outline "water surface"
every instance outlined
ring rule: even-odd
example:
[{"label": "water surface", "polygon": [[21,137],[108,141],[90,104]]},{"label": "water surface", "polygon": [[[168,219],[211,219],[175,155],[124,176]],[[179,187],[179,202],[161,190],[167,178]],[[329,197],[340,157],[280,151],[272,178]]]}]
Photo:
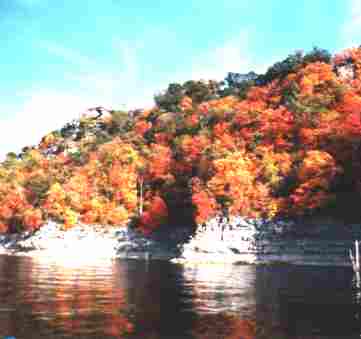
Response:
[{"label": "water surface", "polygon": [[45,338],[147,338],[152,339],[165,338],[210,338],[244,339],[257,338],[344,338],[361,338],[361,313],[359,293],[353,282],[352,269],[345,267],[259,266],[213,265],[203,265],[187,267],[159,261],[146,262],[132,260],[95,262],[91,263],[77,262],[76,258],[62,262],[47,259],[34,259],[23,257],[0,256],[0,337],[13,336],[18,339]]}]

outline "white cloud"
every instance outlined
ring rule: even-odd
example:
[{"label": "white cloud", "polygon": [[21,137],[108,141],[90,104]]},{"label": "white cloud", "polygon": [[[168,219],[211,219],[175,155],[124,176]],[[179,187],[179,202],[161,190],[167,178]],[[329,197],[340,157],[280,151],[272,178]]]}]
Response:
[{"label": "white cloud", "polygon": [[361,0],[349,0],[350,10],[350,16],[345,23],[343,27],[343,39],[346,47],[358,47],[361,43]]},{"label": "white cloud", "polygon": [[186,72],[177,76],[178,81],[183,81],[191,79],[196,80],[204,79],[205,80],[223,80],[228,72],[248,73],[249,71],[262,72],[266,71],[266,66],[258,63],[253,60],[249,43],[249,35],[248,31],[244,30],[234,37],[225,41],[217,47],[211,48],[193,60],[193,64],[189,67],[190,73]]},{"label": "white cloud", "polygon": [[52,42],[47,41],[39,43],[39,47],[44,49],[50,54],[57,57],[61,58],[65,61],[74,64],[78,66],[87,67],[95,66],[96,63],[88,57],[83,55],[74,49],[68,48],[60,44]]},{"label": "white cloud", "polygon": [[174,82],[182,83],[188,80],[216,80],[220,81],[224,79],[228,72],[249,73],[247,72],[253,71],[257,73],[264,73],[269,65],[263,64],[256,62],[252,56],[251,49],[249,45],[249,32],[245,29],[235,36],[225,40],[217,46],[210,48],[192,59],[190,64],[184,65],[182,69],[169,75],[162,84],[160,84],[149,92],[150,95],[161,92],[166,89],[169,83]]},{"label": "white cloud", "polygon": [[192,79],[209,79],[220,80],[224,78],[228,71],[244,71],[248,69],[250,64],[247,47],[248,43],[248,37],[246,33],[242,32],[239,37],[233,38],[232,40],[226,41],[223,45],[212,50],[208,51],[198,59],[193,67],[192,74]]},{"label": "white cloud", "polygon": [[256,72],[262,72],[266,70],[266,66],[255,62],[250,52],[249,39],[249,34],[248,30],[243,30],[238,35],[224,41],[219,46],[213,47],[198,56],[194,57],[190,64],[184,65],[182,69],[171,74],[161,83],[154,83],[150,86],[146,86],[143,76],[147,76],[139,60],[140,53],[152,48],[152,42],[147,40],[123,41],[113,41],[113,53],[118,55],[118,63],[109,70],[102,65],[74,50],[52,42],[43,42],[42,46],[50,53],[61,58],[68,63],[78,66],[79,72],[65,74],[66,80],[74,82],[79,90],[87,96],[98,98],[98,105],[114,108],[135,108],[152,106],[154,93],[163,89],[172,81],[182,82],[191,79],[209,79],[222,80],[230,72],[248,72],[252,70]]},{"label": "white cloud", "polygon": [[63,59],[68,64],[78,65],[79,73],[65,74],[65,80],[70,84],[69,89],[39,89],[21,93],[22,103],[16,110],[16,114],[6,120],[1,119],[0,132],[0,162],[6,153],[11,151],[18,152],[25,146],[36,145],[45,134],[60,128],[73,119],[78,117],[90,107],[101,106],[113,109],[125,109],[139,107],[146,107],[152,104],[152,93],[140,83],[139,78],[140,71],[135,48],[125,43],[118,45],[117,50],[119,57],[119,71],[115,72],[104,69],[88,57],[83,55],[77,51],[54,43],[47,42],[40,45],[52,54]]},{"label": "white cloud", "polygon": [[28,98],[19,110],[18,113],[4,121],[1,122],[0,145],[0,160],[9,151],[19,152],[24,146],[35,145],[40,141],[41,137],[53,130],[59,129],[66,123],[77,117],[94,103],[91,97],[81,97],[65,93],[49,91],[40,91],[29,94]]},{"label": "white cloud", "polygon": [[[139,45],[139,41],[132,43],[119,41],[113,45],[113,52],[118,55],[118,64],[110,68],[98,63],[93,59],[65,46],[49,42],[42,42],[41,46],[51,54],[64,60],[66,64],[75,65],[79,72],[64,74],[65,80],[69,85],[68,89],[39,89],[23,94],[23,103],[14,116],[5,121],[1,121],[0,130],[0,159],[8,152],[12,151],[19,152],[24,146],[37,144],[43,135],[53,130],[61,128],[64,124],[77,117],[89,107],[102,106],[113,109],[127,109],[153,106],[153,93],[166,88],[168,82],[161,83],[154,83],[150,86],[145,85],[144,77],[144,70],[139,61],[139,53],[146,48],[152,48],[151,44],[146,41]],[[238,72],[263,71],[265,67],[254,62],[250,53],[248,32],[244,31],[235,37],[225,41],[218,46],[210,49],[194,59],[190,65],[184,65],[183,70],[169,75],[169,82],[173,81],[181,82],[191,79],[211,79],[222,80],[229,71]]]},{"label": "white cloud", "polygon": [[113,46],[113,52],[116,56],[117,63],[109,70],[109,66],[97,62],[89,57],[83,55],[77,51],[56,43],[50,42],[43,42],[41,45],[48,53],[61,58],[67,63],[77,66],[78,72],[65,74],[65,80],[74,83],[76,88],[83,93],[87,93],[87,95],[98,98],[98,105],[107,106],[113,108],[134,108],[134,106],[141,107],[145,105],[148,106],[152,104],[152,96],[148,96],[141,94],[150,92],[144,86],[143,82],[140,76],[142,74],[138,56],[139,43],[135,41],[134,44],[126,41],[117,41]]}]

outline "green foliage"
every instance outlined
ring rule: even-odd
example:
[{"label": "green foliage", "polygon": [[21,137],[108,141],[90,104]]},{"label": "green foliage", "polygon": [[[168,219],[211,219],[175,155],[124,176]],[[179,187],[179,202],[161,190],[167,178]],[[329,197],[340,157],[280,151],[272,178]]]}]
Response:
[{"label": "green foliage", "polygon": [[184,94],[184,90],[181,84],[173,83],[171,84],[170,84],[165,92],[157,95],[154,97],[156,105],[160,108],[166,111],[176,111],[178,110],[178,106],[180,103]]},{"label": "green foliage", "polygon": [[203,81],[195,81],[191,80],[186,82],[183,84],[184,94],[192,99],[192,102],[196,104],[209,100],[216,99],[218,95],[220,84],[214,81],[205,82]]},{"label": "green foliage", "polygon": [[276,79],[280,79],[281,80],[287,77],[288,74],[296,72],[298,68],[302,66],[303,60],[303,53],[299,51],[290,55],[285,59],[283,61],[275,63],[274,65],[269,68],[265,74],[260,76],[257,81],[260,85],[264,85],[271,82]]},{"label": "green foliage", "polygon": [[51,181],[46,177],[37,176],[37,177],[30,178],[30,179],[25,182],[24,187],[30,191],[31,193],[31,198],[30,200],[33,205],[33,206],[38,207],[40,203],[45,197],[51,185]]},{"label": "green foliage", "polygon": [[163,110],[175,112],[179,111],[179,105],[181,102],[183,97],[187,96],[191,98],[194,104],[198,104],[202,102],[218,98],[221,91],[221,83],[211,80],[206,82],[201,80],[198,81],[190,80],[181,85],[182,84],[173,83],[169,85],[166,91],[162,93],[155,96],[155,101],[158,107]]},{"label": "green foliage", "polygon": [[12,152],[8,152],[10,153],[7,153],[6,157],[3,163],[3,166],[6,168],[10,168],[15,166],[18,161],[18,157],[17,157],[16,153]]},{"label": "green foliage", "polygon": [[330,52],[324,49],[321,49],[317,47],[314,47],[312,50],[303,57],[303,64],[306,65],[310,63],[317,62],[323,62],[329,64],[330,64],[332,60],[332,56]]},{"label": "green foliage", "polygon": [[60,131],[60,135],[64,138],[66,138],[72,136],[76,131],[76,127],[74,123],[72,121],[71,123],[67,123]]},{"label": "green foliage", "polygon": [[225,86],[220,92],[220,97],[225,97],[231,95],[239,96],[241,99],[245,99],[248,91],[250,87],[254,86],[256,84],[256,80],[258,76],[255,72],[251,71],[250,73],[244,74],[229,72],[223,82]]},{"label": "green foliage", "polygon": [[[146,232],[166,221],[167,209],[173,214],[180,211],[200,224],[220,212],[256,218],[264,217],[271,218],[281,215],[301,215],[331,204],[332,199],[341,192],[352,191],[352,198],[361,192],[360,167],[361,130],[360,115],[361,100],[359,87],[361,51],[354,50],[345,56],[351,55],[354,68],[354,81],[345,81],[336,74],[337,67],[332,68],[330,54],[324,50],[315,48],[307,54],[297,52],[272,66],[262,75],[251,72],[245,74],[229,73],[223,82],[190,80],[182,84],[173,83],[162,93],[155,96],[157,107],[150,110],[126,111],[114,110],[105,115],[85,116],[44,137],[38,147],[24,148],[22,154],[9,153],[0,168],[0,231],[36,229],[49,217],[64,221],[68,228],[80,220],[86,223],[125,224],[135,217]],[[176,223],[175,217],[171,215],[169,220]]]},{"label": "green foliage", "polygon": [[107,127],[110,134],[113,135],[121,134],[130,130],[131,130],[133,124],[129,115],[128,112],[124,111],[120,111],[114,110],[115,111],[111,111],[111,122],[109,126]]},{"label": "green foliage", "polygon": [[72,160],[75,165],[80,166],[81,166],[87,163],[88,159],[88,155],[80,150],[76,150],[76,151],[70,153],[69,156],[71,160]]},{"label": "green foliage", "polygon": [[288,56],[287,58],[280,62],[275,63],[274,65],[270,67],[264,75],[259,76],[256,80],[256,85],[264,85],[271,82],[276,79],[280,79],[281,80],[287,77],[288,74],[297,72],[300,68],[310,63],[317,62],[331,63],[332,55],[326,50],[315,47],[311,51],[304,56],[302,51],[298,51]]}]

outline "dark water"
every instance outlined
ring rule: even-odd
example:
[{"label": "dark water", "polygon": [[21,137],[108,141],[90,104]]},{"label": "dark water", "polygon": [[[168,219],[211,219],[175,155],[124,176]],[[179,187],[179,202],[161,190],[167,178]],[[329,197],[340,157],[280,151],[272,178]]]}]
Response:
[{"label": "dark water", "polygon": [[354,284],[352,271],[348,268],[284,266],[273,267],[201,265],[187,268],[164,262],[118,261],[106,261],[83,265],[74,261],[62,262],[18,257],[0,256],[0,338],[12,336],[18,339],[43,338],[165,338],[215,338],[220,339],[281,338],[361,338],[361,299]]}]

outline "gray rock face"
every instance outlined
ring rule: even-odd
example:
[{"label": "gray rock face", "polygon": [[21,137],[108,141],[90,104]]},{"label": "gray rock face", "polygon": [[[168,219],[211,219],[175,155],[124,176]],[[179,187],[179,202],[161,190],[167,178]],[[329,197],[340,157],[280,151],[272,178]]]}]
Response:
[{"label": "gray rock face", "polygon": [[184,244],[182,257],[185,262],[189,258],[201,261],[212,261],[212,253],[218,261],[220,255],[231,261],[236,261],[257,263],[284,262],[306,265],[351,265],[348,256],[348,249],[352,247],[354,240],[361,239],[361,225],[353,225],[331,220],[305,220],[301,222],[271,222],[264,220],[249,220],[239,217],[234,217],[227,222],[223,222],[216,218],[208,222],[205,228],[198,231],[188,244]]},{"label": "gray rock face", "polygon": [[78,225],[66,231],[62,230],[61,226],[54,222],[50,222],[33,233],[28,233],[0,236],[0,253],[7,254],[14,254],[36,256],[40,255],[59,256],[80,256],[92,258],[133,258],[148,259],[152,258],[165,259],[172,259],[178,254],[176,246],[169,246],[169,241],[162,241],[156,237],[148,238],[133,230],[123,226],[117,227],[110,227]]},{"label": "gray rock face", "polygon": [[157,232],[150,237],[145,237],[133,230],[126,227],[109,227],[78,225],[67,231],[63,231],[57,223],[50,222],[34,233],[27,233],[12,235],[0,235],[0,253],[25,254],[34,256],[42,254],[57,256],[63,255],[114,258],[164,259],[182,263],[212,262],[223,263],[236,262],[261,263],[279,261],[297,264],[330,265],[350,265],[348,254],[348,249],[352,247],[354,240],[361,239],[361,225],[348,225],[331,220],[312,220],[300,222],[271,222],[264,220],[250,220],[240,217],[233,217],[228,220],[216,216],[192,235],[187,227],[174,229],[171,233],[168,229]]}]

